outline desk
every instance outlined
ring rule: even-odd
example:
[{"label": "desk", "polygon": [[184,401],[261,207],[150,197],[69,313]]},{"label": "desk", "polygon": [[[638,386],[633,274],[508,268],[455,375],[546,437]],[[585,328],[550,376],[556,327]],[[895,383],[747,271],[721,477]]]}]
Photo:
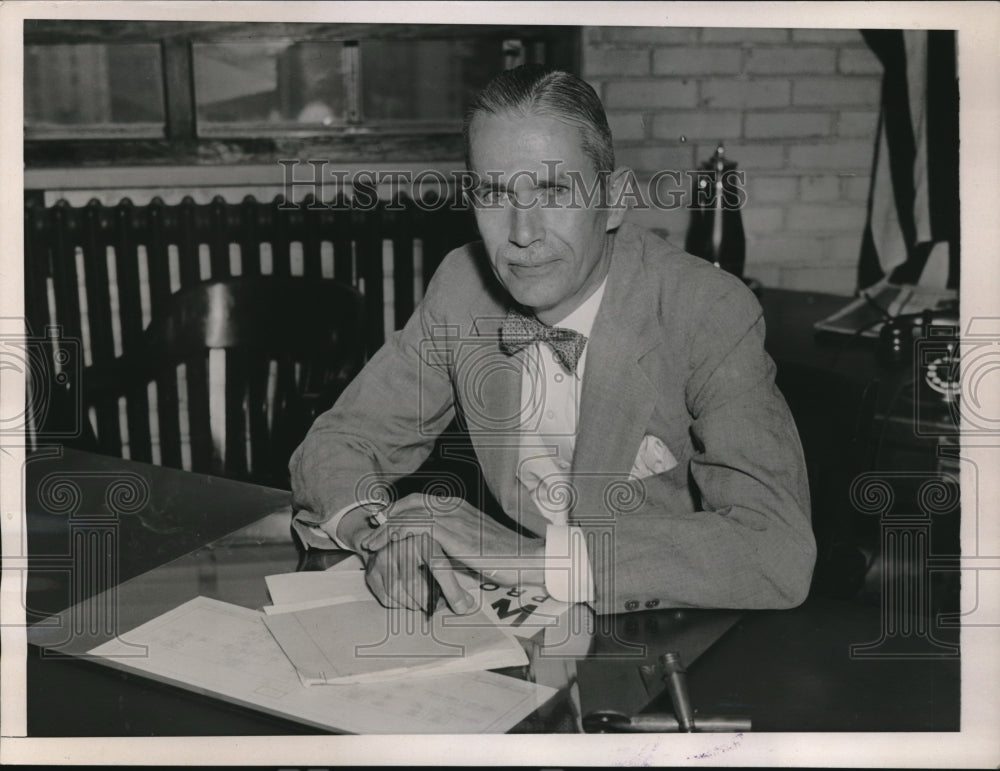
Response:
[{"label": "desk", "polygon": [[[116,586],[116,601],[100,622],[111,618],[121,633],[198,594],[253,608],[267,603],[264,575],[294,570],[300,560],[288,529],[287,492],[67,450],[27,460],[29,544],[35,559],[29,579],[28,604],[33,619]],[[755,730],[958,730],[959,713],[959,661],[954,656],[927,660],[851,660],[850,646],[879,638],[879,608],[816,597],[792,611],[748,613],[691,666],[689,674],[693,705],[704,713],[739,712],[752,716]],[[40,647],[59,640],[60,631],[38,626],[29,631],[28,686],[28,736],[264,735],[317,733],[309,728],[73,658],[43,656]],[[660,610],[629,614],[613,620],[617,635],[667,647],[679,621],[717,612]],[[105,528],[107,545],[118,552],[107,581],[83,582],[81,573],[93,568],[83,557],[67,558],[71,535],[82,527]],[[573,729],[558,696],[546,714],[531,717],[515,730],[558,731]],[[124,512],[115,517],[108,488],[126,478],[146,497],[118,500]],[[79,497],[52,496],[51,486],[57,481],[75,481]],[[61,648],[86,651],[95,642],[85,636]],[[661,698],[650,709],[667,709]],[[589,652],[602,648],[599,638]]]}]

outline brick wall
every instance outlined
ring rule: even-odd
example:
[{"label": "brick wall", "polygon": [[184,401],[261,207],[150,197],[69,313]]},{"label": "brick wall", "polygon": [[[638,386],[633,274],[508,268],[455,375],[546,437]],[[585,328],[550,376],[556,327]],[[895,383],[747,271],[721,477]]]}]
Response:
[{"label": "brick wall", "polygon": [[[618,162],[633,167],[642,183],[660,169],[688,170],[710,157],[718,140],[746,174],[747,201],[742,214],[747,237],[747,274],[762,280],[764,285],[852,294],[864,220],[878,109],[881,66],[856,30],[592,27],[584,30],[583,72],[604,100],[615,137]],[[689,211],[655,209],[632,211],[630,219],[667,232],[671,239],[683,245]]]}]

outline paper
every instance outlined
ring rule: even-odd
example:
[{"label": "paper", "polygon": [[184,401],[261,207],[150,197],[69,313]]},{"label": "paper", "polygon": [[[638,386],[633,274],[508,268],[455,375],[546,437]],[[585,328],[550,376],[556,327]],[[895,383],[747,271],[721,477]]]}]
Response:
[{"label": "paper", "polygon": [[[479,608],[499,626],[504,627],[520,638],[532,637],[542,629],[557,627],[571,605],[552,598],[543,587],[529,585],[505,587],[465,572],[455,571],[459,584],[476,599]],[[357,555],[353,555],[324,571],[312,571],[269,576],[265,579],[275,608],[265,609],[269,614],[283,611],[282,604],[295,609],[315,607],[335,598],[360,599],[371,595],[364,583],[363,563]]]},{"label": "paper", "polygon": [[265,623],[306,684],[342,684],[427,676],[440,673],[482,670],[528,665],[528,659],[520,644],[480,611],[460,616],[441,606],[429,619],[423,612],[399,608],[386,608],[370,597],[361,601],[336,602],[324,606],[266,616]]},{"label": "paper", "polygon": [[363,571],[328,571],[308,571],[267,576],[265,580],[273,605],[262,609],[269,615],[323,606],[338,602],[367,600],[372,598],[371,592],[366,585]]},{"label": "paper", "polygon": [[[261,613],[200,596],[123,635],[128,640],[113,640],[89,651],[106,665],[143,674],[157,680],[319,728],[352,733],[490,733],[507,731],[553,696],[556,690],[491,672],[469,672],[385,683],[303,688],[295,670],[265,626]],[[147,656],[135,657],[135,645],[148,646]]]}]

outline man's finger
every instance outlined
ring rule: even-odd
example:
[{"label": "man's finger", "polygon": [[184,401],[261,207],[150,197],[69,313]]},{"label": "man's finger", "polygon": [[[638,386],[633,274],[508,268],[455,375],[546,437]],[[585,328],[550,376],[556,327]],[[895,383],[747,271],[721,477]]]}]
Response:
[{"label": "man's finger", "polygon": [[429,563],[430,570],[448,605],[455,613],[464,614],[472,612],[476,606],[475,598],[467,592],[460,586],[455,571],[451,566],[440,544],[434,541],[432,554],[433,558]]},{"label": "man's finger", "polygon": [[423,541],[430,538],[426,534],[415,538],[407,538],[399,543],[400,556],[402,564],[401,576],[405,590],[421,610],[428,611],[430,601],[429,578],[422,568],[425,562],[422,556]]},{"label": "man's finger", "polygon": [[377,552],[366,581],[378,600],[387,607],[404,607],[410,609],[418,609],[419,605],[410,595],[402,581],[402,570],[397,558],[397,554],[384,551]]}]

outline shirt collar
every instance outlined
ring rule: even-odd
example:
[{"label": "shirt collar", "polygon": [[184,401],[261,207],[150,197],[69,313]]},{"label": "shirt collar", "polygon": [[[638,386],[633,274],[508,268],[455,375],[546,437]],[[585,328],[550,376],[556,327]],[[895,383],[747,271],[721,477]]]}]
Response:
[{"label": "shirt collar", "polygon": [[606,288],[607,276],[605,278],[594,292],[578,307],[562,320],[552,325],[562,328],[573,330],[589,338],[597,315],[598,310]]}]

